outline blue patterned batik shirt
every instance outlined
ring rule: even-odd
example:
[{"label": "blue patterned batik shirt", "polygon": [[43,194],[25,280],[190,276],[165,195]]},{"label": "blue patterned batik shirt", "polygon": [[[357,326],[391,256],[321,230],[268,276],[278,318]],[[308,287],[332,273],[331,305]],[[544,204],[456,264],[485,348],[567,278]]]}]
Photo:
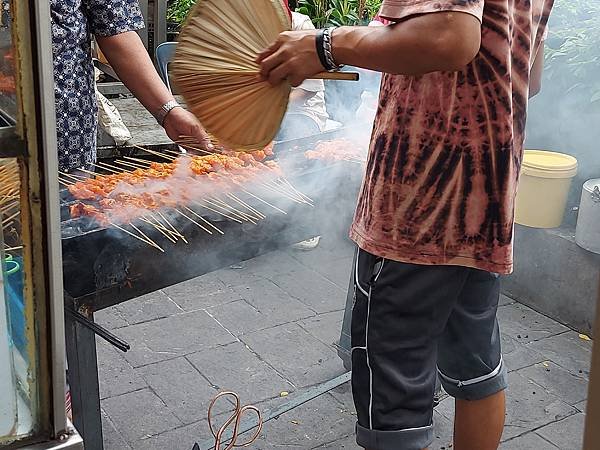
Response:
[{"label": "blue patterned batik shirt", "polygon": [[91,58],[91,34],[102,36],[110,36],[143,28],[144,20],[137,0],[50,0],[51,9],[56,109],[59,164],[61,170],[69,170],[88,167],[94,164],[96,158],[97,108],[94,84],[94,70]]}]

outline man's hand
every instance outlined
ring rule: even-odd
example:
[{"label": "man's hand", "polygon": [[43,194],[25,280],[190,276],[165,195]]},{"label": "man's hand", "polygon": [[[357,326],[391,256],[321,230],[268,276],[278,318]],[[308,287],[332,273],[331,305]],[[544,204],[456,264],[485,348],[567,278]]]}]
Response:
[{"label": "man's hand", "polygon": [[163,126],[168,136],[175,142],[186,136],[194,137],[202,148],[208,149],[213,147],[207,134],[195,116],[188,111],[181,107],[176,107],[170,111],[164,119]]},{"label": "man's hand", "polygon": [[273,85],[277,85],[286,80],[294,87],[299,86],[303,81],[324,70],[321,64],[316,51],[316,30],[301,30],[281,33],[275,42],[258,56],[256,61],[260,66],[260,72],[262,77]]}]

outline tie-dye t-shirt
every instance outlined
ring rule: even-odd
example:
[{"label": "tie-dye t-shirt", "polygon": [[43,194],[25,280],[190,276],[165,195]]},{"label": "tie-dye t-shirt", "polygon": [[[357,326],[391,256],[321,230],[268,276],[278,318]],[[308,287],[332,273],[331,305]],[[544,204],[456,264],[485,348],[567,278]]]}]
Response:
[{"label": "tie-dye t-shirt", "polygon": [[365,251],[393,260],[427,265],[461,265],[499,273],[510,273],[512,269],[514,202],[523,149],[530,69],[540,47],[553,0],[384,0],[380,16],[396,22],[414,15],[446,11],[457,11],[472,14],[482,22],[482,46],[476,58],[463,70],[456,72],[438,72],[416,77],[385,74],[382,82],[379,104],[365,176],[350,236]]}]

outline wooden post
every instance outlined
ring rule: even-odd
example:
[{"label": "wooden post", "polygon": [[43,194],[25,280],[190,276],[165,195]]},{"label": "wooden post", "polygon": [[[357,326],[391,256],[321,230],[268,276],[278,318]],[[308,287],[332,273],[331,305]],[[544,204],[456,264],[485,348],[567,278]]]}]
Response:
[{"label": "wooden post", "polygon": [[594,339],[594,343],[592,353],[592,365],[591,370],[587,405],[586,422],[584,441],[584,450],[597,450],[600,446],[600,412],[600,283],[599,281],[598,298],[596,309],[596,313]]}]

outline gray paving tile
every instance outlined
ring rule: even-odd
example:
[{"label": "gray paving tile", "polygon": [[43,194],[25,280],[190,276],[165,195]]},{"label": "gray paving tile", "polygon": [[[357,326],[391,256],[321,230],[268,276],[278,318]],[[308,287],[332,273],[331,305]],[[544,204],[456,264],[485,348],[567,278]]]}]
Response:
[{"label": "gray paving tile", "polygon": [[132,448],[125,440],[121,433],[117,430],[112,422],[106,413],[101,409],[102,426],[103,438],[104,450],[128,450]]},{"label": "gray paving tile", "polygon": [[245,267],[245,263],[240,263],[228,268],[222,269],[214,273],[227,287],[234,288],[240,286],[245,286],[264,279],[265,278],[252,272]]},{"label": "gray paving tile", "polygon": [[296,270],[300,270],[304,267],[297,260],[284,251],[279,250],[264,254],[250,260],[244,261],[241,265],[246,268],[246,270],[256,275],[267,278],[270,278],[276,275],[289,273],[291,271]]},{"label": "gray paving tile", "polygon": [[574,405],[578,410],[584,413],[586,412],[587,404],[587,399],[586,399]]},{"label": "gray paving tile", "polygon": [[97,323],[106,328],[110,330],[122,327],[129,325],[127,321],[123,318],[120,312],[115,307],[111,307],[99,311],[94,314],[94,319]]},{"label": "gray paving tile", "polygon": [[309,317],[314,316],[315,312],[299,301],[292,297],[277,286],[271,280],[260,280],[245,286],[241,286],[234,288],[236,292],[261,314],[268,319],[268,322],[271,326],[295,321]]},{"label": "gray paving tile", "polygon": [[190,311],[201,309],[222,304],[239,298],[236,294],[221,281],[215,273],[210,273],[164,289],[164,293],[178,305],[185,310]]},{"label": "gray paving tile", "polygon": [[558,448],[538,435],[533,432],[531,432],[504,442],[500,445],[499,450],[558,450]]},{"label": "gray paving tile", "polygon": [[222,324],[228,331],[237,336],[251,332],[260,330],[281,324],[281,319],[276,319],[267,314],[261,312],[244,300],[239,300],[233,302],[214,307],[207,310],[209,314]]},{"label": "gray paving tile", "polygon": [[507,416],[503,439],[507,440],[537,428],[567,417],[578,411],[554,395],[545,391],[542,387],[515,372],[508,374],[509,389],[507,393]]},{"label": "gray paving tile", "polygon": [[187,356],[187,358],[201,373],[222,390],[237,392],[244,404],[255,403],[278,396],[282,391],[293,392],[293,387],[287,382],[271,367],[260,359],[241,342],[237,342],[225,346],[203,351]]},{"label": "gray paving tile", "polygon": [[503,294],[500,295],[499,306],[505,306],[510,304],[515,303],[515,300]]},{"label": "gray paving tile", "polygon": [[522,343],[526,343],[541,339],[568,331],[568,328],[543,315],[538,313],[530,308],[518,303],[514,303],[509,305],[498,307],[498,315],[500,326],[502,333],[511,337]]},{"label": "gray paving tile", "polygon": [[562,450],[581,450],[583,443],[583,435],[585,424],[585,414],[579,413],[557,422],[555,422],[536,431],[536,433],[552,443]]},{"label": "gray paving tile", "polygon": [[125,354],[125,358],[135,367],[165,360],[202,350],[202,349],[234,342],[235,338],[222,327],[204,311],[197,311],[182,314],[120,329],[119,334],[131,344],[131,350]]},{"label": "gray paving tile", "polygon": [[341,360],[337,356],[333,349],[325,345],[295,324],[288,324],[249,334],[243,337],[243,341],[288,380],[298,387],[313,385],[333,378],[344,372]]},{"label": "gray paving tile", "polygon": [[137,390],[141,389],[147,386],[144,380],[138,375],[130,364],[125,359],[122,353],[101,339],[96,338],[100,396],[101,399],[120,395]]},{"label": "gray paving tile", "polygon": [[454,398],[448,396],[441,401],[435,409],[435,411],[449,421],[453,422],[454,418],[455,410],[455,402]]},{"label": "gray paving tile", "polygon": [[313,269],[345,291],[348,290],[352,269],[353,256],[335,260],[313,268]]},{"label": "gray paving tile", "polygon": [[154,292],[128,301],[114,307],[126,321],[130,325],[166,317],[182,312],[180,308],[166,295],[161,291]]},{"label": "gray paving tile", "polygon": [[161,398],[171,412],[185,424],[190,424],[206,417],[209,404],[213,397],[217,394],[217,390],[203,377],[185,357],[177,358],[141,367],[137,370],[144,378],[153,391]]},{"label": "gray paving tile", "polygon": [[168,409],[160,399],[154,393],[147,389],[142,390],[106,399],[102,402],[102,406],[116,428],[125,438],[130,444],[144,437],[161,433],[181,425],[181,423]]},{"label": "gray paving tile", "polygon": [[523,343],[505,334],[501,334],[502,344],[502,350],[503,358],[506,364],[508,371],[512,371],[520,369],[545,360],[544,356]]},{"label": "gray paving tile", "polygon": [[451,450],[453,442],[453,421],[448,419],[436,412],[434,412],[434,442],[429,446],[429,450]]},{"label": "gray paving tile", "polygon": [[344,309],[346,300],[346,290],[341,288],[330,281],[324,278],[317,273],[308,269],[297,270],[284,274],[275,275],[271,279],[275,284],[292,297],[300,301],[314,311],[321,313],[334,311]]},{"label": "gray paving tile", "polygon": [[587,388],[587,381],[580,377],[575,376],[559,366],[550,361],[541,363],[519,370],[518,373],[523,376],[532,380],[567,403],[573,405],[587,398],[588,389]]},{"label": "gray paving tile", "polygon": [[132,445],[135,450],[191,450],[195,443],[202,443],[211,436],[208,426],[205,420],[184,426],[164,432],[158,435],[136,441]]},{"label": "gray paving tile", "polygon": [[325,344],[331,346],[335,346],[339,340],[340,336],[344,311],[336,311],[334,312],[326,313],[296,322],[305,330]]},{"label": "gray paving tile", "polygon": [[571,331],[570,332],[555,336],[530,344],[529,347],[543,354],[547,359],[552,361],[561,366],[574,375],[589,378],[589,371],[590,367],[592,342],[580,339],[578,333]]},{"label": "gray paving tile", "polygon": [[356,450],[363,450],[356,443],[356,439],[354,434],[350,434],[350,435],[342,437],[342,438],[330,443],[316,447],[313,449],[326,450],[324,449],[333,450],[343,449]]},{"label": "gray paving tile", "polygon": [[332,262],[342,259],[352,258],[354,253],[354,246],[351,242],[338,239],[331,239],[326,236],[321,238],[319,246],[314,249],[309,251],[301,250],[297,250],[291,247],[285,250],[287,253],[305,266],[314,270],[318,270]]},{"label": "gray paving tile", "polygon": [[264,425],[262,435],[252,448],[264,450],[277,448],[296,449],[311,449],[337,440],[354,432],[355,418],[339,405],[335,399],[326,393],[320,397],[269,422]]}]

